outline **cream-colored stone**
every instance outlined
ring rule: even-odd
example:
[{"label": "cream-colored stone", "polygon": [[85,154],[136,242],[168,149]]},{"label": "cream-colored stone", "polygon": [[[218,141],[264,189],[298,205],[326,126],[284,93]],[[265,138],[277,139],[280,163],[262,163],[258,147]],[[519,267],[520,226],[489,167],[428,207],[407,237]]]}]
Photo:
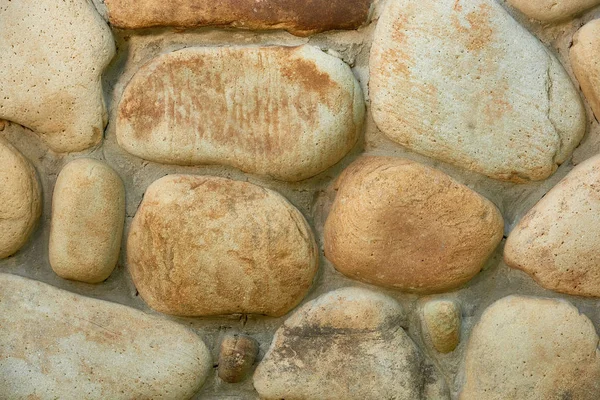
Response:
[{"label": "cream-colored stone", "polygon": [[519,182],[547,179],[569,156],[586,132],[586,116],[579,95],[560,63],[537,39],[521,26],[495,0],[390,0],[377,25],[370,58],[370,93],[374,120],[379,128],[391,139],[414,151],[498,179]]},{"label": "cream-colored stone", "polygon": [[515,8],[528,17],[543,22],[559,22],[573,17],[587,10],[600,4],[600,0],[507,0],[508,4]]},{"label": "cream-colored stone", "polygon": [[168,314],[197,316],[242,313],[281,316],[297,305],[308,291],[318,267],[318,250],[309,226],[300,212],[278,193],[249,183],[214,177],[185,175],[169,175],[154,182],[147,190],[131,225],[127,246],[128,265],[135,284],[142,298],[154,309]]},{"label": "cream-colored stone", "polygon": [[15,253],[25,244],[32,232],[42,212],[41,189],[34,168],[24,156],[5,139],[0,138],[0,259],[5,258]]},{"label": "cream-colored stone", "polygon": [[148,160],[179,165],[216,164],[229,165],[251,173],[267,175],[283,180],[296,181],[316,175],[336,163],[353,147],[362,131],[364,115],[364,103],[361,90],[349,67],[342,61],[311,46],[294,47],[219,47],[189,48],[159,56],[139,70],[129,83],[120,101],[116,129],[118,142],[127,152]]},{"label": "cream-colored stone", "polygon": [[109,276],[117,264],[120,249],[125,217],[125,190],[122,180],[114,170],[103,162],[96,160],[83,158],[72,161],[62,169],[56,182],[53,195],[52,216],[49,244],[49,259],[53,270],[62,278],[91,283],[103,282]]},{"label": "cream-colored stone", "polygon": [[543,287],[560,292],[575,295],[600,297],[600,247],[597,242],[600,235],[600,154],[577,166],[536,204],[521,220],[508,237],[504,251],[505,262],[510,266],[522,270],[530,275]]},{"label": "cream-colored stone", "polygon": [[101,74],[115,54],[115,46],[110,29],[98,14],[91,1],[83,0],[22,0],[18,1],[0,0],[0,118],[10,120],[34,130],[51,149],[58,152],[80,151],[100,142],[107,119],[101,84]]},{"label": "cream-colored stone", "polygon": [[441,353],[448,353],[454,351],[460,341],[461,325],[461,316],[460,309],[454,301],[442,300],[433,300],[426,303],[423,308],[422,313],[422,324],[424,333],[429,339],[437,351]]},{"label": "cream-colored stone", "polygon": [[600,18],[590,22],[583,26],[573,37],[573,44],[570,50],[570,58],[573,71],[585,96],[597,119],[600,118]]},{"label": "cream-colored stone", "polygon": [[409,160],[389,157],[363,157],[347,168],[340,177],[336,185],[338,192],[324,227],[325,255],[339,271],[348,276],[369,283],[401,290],[422,293],[438,292],[455,288],[467,282],[477,274],[503,237],[503,218],[493,203],[438,170]]},{"label": "cream-colored stone", "polygon": [[186,328],[173,322],[150,316],[129,307],[76,295],[39,282],[7,274],[0,275],[0,399],[116,400],[163,399],[181,400],[191,398],[201,387],[212,367],[211,356],[201,339]]},{"label": "cream-colored stone", "polygon": [[270,348],[254,373],[254,385],[262,399],[311,400],[372,400],[390,399],[403,400],[448,399],[447,387],[434,366],[428,363],[412,340],[407,335],[401,325],[403,314],[401,306],[392,298],[372,291],[356,288],[344,288],[326,294],[304,305],[285,321],[275,334]]},{"label": "cream-colored stone", "polygon": [[486,310],[472,332],[468,346],[465,364],[466,383],[460,395],[460,400],[502,400],[513,399],[542,400],[597,400],[600,396],[600,363],[598,345],[599,338],[591,321],[568,302],[561,300],[515,296],[510,296],[497,301]]}]

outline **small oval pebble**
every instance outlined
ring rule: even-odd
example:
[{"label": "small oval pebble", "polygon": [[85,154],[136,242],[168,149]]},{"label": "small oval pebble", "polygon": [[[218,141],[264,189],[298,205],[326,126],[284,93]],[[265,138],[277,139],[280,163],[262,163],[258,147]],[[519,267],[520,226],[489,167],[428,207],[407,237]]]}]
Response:
[{"label": "small oval pebble", "polygon": [[121,243],[125,214],[125,191],[123,183],[117,173],[103,162],[91,159],[78,159],[66,165],[59,174],[53,194],[52,215],[49,249],[50,263],[54,271],[63,278],[96,284],[104,280],[110,275],[117,263]]},{"label": "small oval pebble", "polygon": [[230,383],[234,383],[241,382],[247,375],[250,371],[258,354],[259,348],[258,342],[253,338],[246,335],[238,334],[229,334],[223,340],[220,347],[218,374],[223,381]]},{"label": "small oval pebble", "polygon": [[0,259],[5,258],[15,253],[25,244],[33,230],[41,214],[42,207],[41,198],[41,190],[34,167],[30,163],[20,152],[4,139],[0,137]]},{"label": "small oval pebble", "polygon": [[428,336],[436,350],[441,353],[447,353],[451,352],[457,347],[460,338],[461,320],[460,310],[455,302],[442,300],[428,301],[423,308],[422,321],[424,330]]}]

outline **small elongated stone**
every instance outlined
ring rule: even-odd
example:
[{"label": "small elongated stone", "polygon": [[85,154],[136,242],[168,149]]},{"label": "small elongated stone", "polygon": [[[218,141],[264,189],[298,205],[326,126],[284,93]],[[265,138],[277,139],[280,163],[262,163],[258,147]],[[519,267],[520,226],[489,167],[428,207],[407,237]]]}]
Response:
[{"label": "small elongated stone", "polygon": [[212,367],[210,354],[201,339],[191,331],[176,323],[148,315],[135,309],[112,303],[88,298],[61,290],[40,282],[7,274],[0,274],[0,388],[0,399],[121,400],[157,399],[174,400],[190,399],[201,387]]},{"label": "small elongated stone", "polygon": [[426,303],[423,308],[422,313],[422,323],[424,332],[429,338],[436,350],[441,353],[448,353],[453,351],[457,346],[460,340],[461,322],[460,310],[456,303],[452,301],[442,300],[434,300]]},{"label": "small elongated stone", "polygon": [[257,341],[250,336],[239,334],[229,334],[223,340],[220,347],[218,370],[219,377],[224,381],[230,383],[234,383],[241,382],[247,375],[250,371],[259,351],[259,345]]},{"label": "small elongated stone", "polygon": [[365,109],[361,90],[349,67],[342,61],[314,47],[306,45],[298,47],[214,47],[188,48],[159,56],[139,70],[129,83],[120,101],[116,125],[117,140],[122,147],[132,154],[151,161],[178,165],[220,164],[232,166],[247,172],[289,181],[303,180],[322,172],[336,163],[354,146],[362,130]]},{"label": "small elongated stone", "polygon": [[597,119],[600,119],[600,66],[597,61],[600,57],[600,20],[596,19],[589,22],[580,29],[573,37],[573,44],[570,50],[570,59],[573,70],[583,93]]},{"label": "small elongated stone", "polygon": [[585,11],[600,4],[600,0],[507,0],[508,3],[528,17],[546,23],[560,22],[576,16]]},{"label": "small elongated stone", "polygon": [[49,244],[49,260],[54,271],[63,278],[90,283],[97,283],[107,279],[117,264],[125,219],[125,189],[122,181],[116,172],[102,161],[82,158],[72,161],[62,169],[56,182],[53,195],[52,216]]}]

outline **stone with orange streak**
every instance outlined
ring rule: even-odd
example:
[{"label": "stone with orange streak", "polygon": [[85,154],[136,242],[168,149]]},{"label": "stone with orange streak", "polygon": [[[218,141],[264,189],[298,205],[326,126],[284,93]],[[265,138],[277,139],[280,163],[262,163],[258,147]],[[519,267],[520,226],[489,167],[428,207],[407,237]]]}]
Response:
[{"label": "stone with orange streak", "polygon": [[580,14],[596,6],[600,5],[600,0],[507,0],[508,4],[515,8],[528,17],[535,20],[546,23],[552,23],[563,22]]}]

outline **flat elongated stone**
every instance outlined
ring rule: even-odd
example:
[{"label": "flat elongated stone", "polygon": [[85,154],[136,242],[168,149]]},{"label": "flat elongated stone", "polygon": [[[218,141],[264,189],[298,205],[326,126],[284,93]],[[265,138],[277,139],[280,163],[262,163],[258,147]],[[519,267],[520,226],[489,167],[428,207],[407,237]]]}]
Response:
[{"label": "flat elongated stone", "polygon": [[103,162],[91,159],[77,159],[66,165],[61,171],[56,182],[53,195],[52,216],[49,244],[49,260],[54,271],[63,278],[91,283],[97,283],[107,279],[115,267],[118,259],[125,217],[125,189],[122,181],[115,171]]},{"label": "flat elongated stone", "polygon": [[0,0],[0,83],[0,118],[10,120],[34,130],[51,149],[58,152],[80,151],[100,142],[107,119],[100,78],[103,71],[115,53],[115,46],[110,29],[102,19],[91,2],[86,0],[26,0],[20,1]]},{"label": "flat elongated stone", "polygon": [[159,0],[106,0],[111,23],[116,27],[133,29],[157,26],[171,26],[187,28],[203,26],[228,26],[242,28],[263,30],[284,29],[295,35],[304,36],[332,29],[356,29],[366,22],[369,15],[372,0],[312,0],[308,1],[286,0],[221,0],[217,2],[210,0],[178,0],[167,2]]},{"label": "flat elongated stone", "polygon": [[22,154],[4,139],[0,137],[0,259],[5,258],[15,253],[25,244],[32,232],[42,212],[41,190],[34,168]]},{"label": "flat elongated stone", "polygon": [[254,385],[262,399],[347,400],[393,399],[402,400],[448,399],[447,388],[435,368],[426,361],[417,347],[400,325],[403,313],[399,304],[391,298],[375,292],[357,288],[344,288],[326,294],[306,304],[294,313],[275,334],[270,348],[254,373]]},{"label": "flat elongated stone", "polygon": [[212,366],[210,354],[201,339],[192,332],[178,324],[147,315],[129,307],[76,295],[39,282],[7,274],[0,274],[0,385],[0,397],[4,399],[125,400],[144,399],[189,399],[200,389]]},{"label": "flat elongated stone", "polygon": [[589,22],[580,29],[573,37],[573,44],[570,50],[570,58],[573,71],[579,82],[581,88],[597,119],[600,118],[600,66],[597,61],[600,57],[600,20],[596,19]]},{"label": "flat elongated stone", "polygon": [[481,269],[487,259],[503,237],[503,219],[497,208],[488,200],[438,170],[408,160],[389,157],[363,157],[348,167],[339,178],[337,184],[338,192],[324,227],[325,255],[335,266],[337,270],[352,278],[381,286],[419,293],[438,292],[458,287],[473,278]]},{"label": "flat elongated stone", "polygon": [[578,165],[560,182],[552,189],[525,215],[509,235],[504,250],[504,257],[507,264],[514,268],[520,269],[532,276],[540,285],[548,289],[575,295],[600,297],[600,248],[597,241],[600,236],[600,156],[596,156]]},{"label": "flat elongated stone", "polygon": [[517,399],[540,400],[595,400],[600,398],[600,355],[597,346],[599,338],[591,321],[571,304],[562,300],[516,296],[510,296],[497,301],[486,310],[472,332],[467,351],[465,365],[466,382],[460,395],[460,400],[494,400]]},{"label": "flat elongated stone", "polygon": [[214,177],[183,175],[169,175],[154,182],[148,189],[131,225],[127,246],[129,268],[135,284],[142,298],[154,309],[169,314],[195,316],[243,313],[276,316],[283,315],[300,302],[310,287],[318,266],[318,251],[311,231],[302,214],[278,193],[249,183]]},{"label": "flat elongated stone", "polygon": [[600,4],[600,0],[508,0],[507,2],[528,17],[543,22],[560,22],[575,16],[586,10],[596,6]]},{"label": "flat elongated stone", "polygon": [[578,94],[560,63],[538,40],[522,27],[494,0],[392,0],[384,10],[376,29],[370,60],[370,93],[374,120],[379,128],[393,140],[414,151],[498,179],[519,182],[546,179],[568,158],[585,133],[586,125],[585,112]]},{"label": "flat elongated stone", "polygon": [[226,164],[251,173],[269,175],[278,179],[294,181],[314,176],[336,163],[354,146],[362,129],[364,106],[361,90],[349,67],[340,60],[310,46],[294,47],[241,47],[189,48],[160,56],[140,69],[129,83],[120,102],[116,128],[118,142],[128,152],[145,159],[162,163],[186,165],[205,164]]}]

